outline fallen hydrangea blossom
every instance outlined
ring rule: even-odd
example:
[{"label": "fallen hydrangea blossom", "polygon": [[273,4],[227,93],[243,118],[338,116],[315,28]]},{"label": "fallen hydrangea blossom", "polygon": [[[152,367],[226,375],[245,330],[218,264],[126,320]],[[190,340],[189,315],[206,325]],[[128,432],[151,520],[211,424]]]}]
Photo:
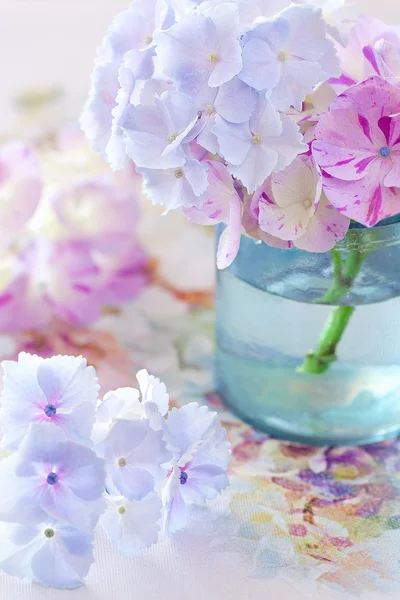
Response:
[{"label": "fallen hydrangea blossom", "polygon": [[[229,483],[226,472],[230,454],[229,442],[216,414],[194,403],[168,412],[169,397],[164,383],[143,369],[137,375],[140,391],[130,388],[119,389],[108,393],[98,407],[96,423],[92,433],[98,386],[94,370],[81,358],[58,356],[46,359],[21,353],[18,362],[4,361],[5,380],[2,419],[8,429],[13,419],[21,421],[17,436],[5,438],[8,448],[16,451],[0,462],[0,492],[2,503],[0,530],[4,535],[0,556],[0,567],[8,574],[58,588],[74,588],[81,585],[93,560],[92,547],[94,529],[99,521],[112,544],[122,552],[133,552],[156,544],[163,523],[166,534],[188,525],[188,508],[194,504],[204,505],[206,501],[215,498]],[[64,415],[73,421],[75,409],[85,423],[76,422],[76,428],[54,421]],[[81,444],[74,442],[78,431]]]}]

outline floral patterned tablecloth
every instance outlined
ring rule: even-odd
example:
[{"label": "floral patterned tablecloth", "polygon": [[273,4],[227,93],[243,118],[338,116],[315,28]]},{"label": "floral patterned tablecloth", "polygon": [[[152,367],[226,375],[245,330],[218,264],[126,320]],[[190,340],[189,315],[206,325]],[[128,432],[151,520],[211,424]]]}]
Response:
[{"label": "floral patterned tablecloth", "polygon": [[[202,239],[208,260],[201,277],[196,273],[197,281],[203,282],[198,291],[189,291],[191,275],[182,272],[178,284],[166,273],[176,273],[177,264],[159,264],[153,282],[135,302],[122,309],[108,309],[94,328],[72,330],[57,326],[46,335],[28,333],[14,338],[2,336],[3,356],[13,356],[21,349],[46,355],[57,353],[84,355],[98,370],[103,393],[112,388],[135,384],[135,371],[144,367],[166,380],[174,404],[192,401],[206,402],[219,412],[232,444],[231,487],[226,494],[206,508],[192,512],[191,528],[149,550],[130,557],[115,551],[99,532],[95,563],[85,588],[74,592],[56,592],[0,575],[0,597],[5,600],[43,600],[60,598],[67,594],[81,600],[147,599],[181,600],[265,598],[288,600],[312,598],[323,600],[358,597],[369,599],[383,599],[400,595],[400,465],[399,442],[395,440],[359,448],[312,448],[274,440],[241,422],[225,409],[213,387],[214,314],[212,307],[212,241],[205,233]],[[180,235],[180,248],[170,249],[167,260],[180,256],[186,243]]]}]

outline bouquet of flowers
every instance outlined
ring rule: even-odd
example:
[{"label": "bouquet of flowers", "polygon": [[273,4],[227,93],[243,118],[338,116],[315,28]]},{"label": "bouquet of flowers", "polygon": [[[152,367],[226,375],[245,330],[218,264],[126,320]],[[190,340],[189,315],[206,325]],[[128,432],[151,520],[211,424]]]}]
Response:
[{"label": "bouquet of flowers", "polygon": [[[396,29],[361,15],[343,0],[314,0],[307,2],[284,0],[136,0],[127,10],[116,17],[98,51],[90,94],[81,119],[81,126],[96,150],[106,157],[115,170],[132,161],[143,178],[145,192],[154,204],[162,204],[166,211],[180,207],[192,221],[206,225],[227,224],[219,242],[217,267],[226,269],[236,257],[242,233],[274,247],[322,253],[332,251],[336,284],[323,302],[337,305],[359,273],[364,259],[358,248],[351,250],[345,265],[335,253],[335,245],[345,237],[352,220],[368,228],[400,212],[400,35]],[[340,306],[316,350],[307,357],[302,369],[310,373],[324,372],[335,358],[335,349],[352,313]]]}]

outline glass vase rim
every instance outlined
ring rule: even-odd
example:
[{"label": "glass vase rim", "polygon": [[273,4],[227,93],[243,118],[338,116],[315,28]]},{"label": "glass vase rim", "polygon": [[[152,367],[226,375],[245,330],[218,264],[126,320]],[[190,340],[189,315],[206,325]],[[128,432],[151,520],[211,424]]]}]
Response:
[{"label": "glass vase rim", "polygon": [[335,247],[341,250],[347,250],[356,248],[364,252],[370,251],[374,249],[387,247],[400,244],[400,214],[381,221],[373,227],[367,227],[356,222],[352,222],[344,239],[337,243]]}]

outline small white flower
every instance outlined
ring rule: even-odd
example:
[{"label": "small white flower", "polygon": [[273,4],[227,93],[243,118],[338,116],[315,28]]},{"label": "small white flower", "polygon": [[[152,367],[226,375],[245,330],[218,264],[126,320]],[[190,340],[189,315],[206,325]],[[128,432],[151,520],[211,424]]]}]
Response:
[{"label": "small white flower", "polygon": [[157,542],[161,515],[162,503],[158,495],[154,493],[151,493],[139,501],[129,501],[123,497],[107,497],[106,500],[108,507],[106,511],[102,516],[100,522],[110,540],[115,547],[124,552],[135,552],[143,548],[147,548]]},{"label": "small white flower", "polygon": [[155,485],[165,478],[165,471],[161,466],[169,461],[172,454],[166,449],[166,444],[163,440],[163,432],[153,430],[148,419],[138,420],[119,420],[113,425],[105,439],[98,447],[98,452],[105,457],[107,474],[106,483],[106,489],[111,494],[120,494],[132,501],[142,499],[154,490]]}]

